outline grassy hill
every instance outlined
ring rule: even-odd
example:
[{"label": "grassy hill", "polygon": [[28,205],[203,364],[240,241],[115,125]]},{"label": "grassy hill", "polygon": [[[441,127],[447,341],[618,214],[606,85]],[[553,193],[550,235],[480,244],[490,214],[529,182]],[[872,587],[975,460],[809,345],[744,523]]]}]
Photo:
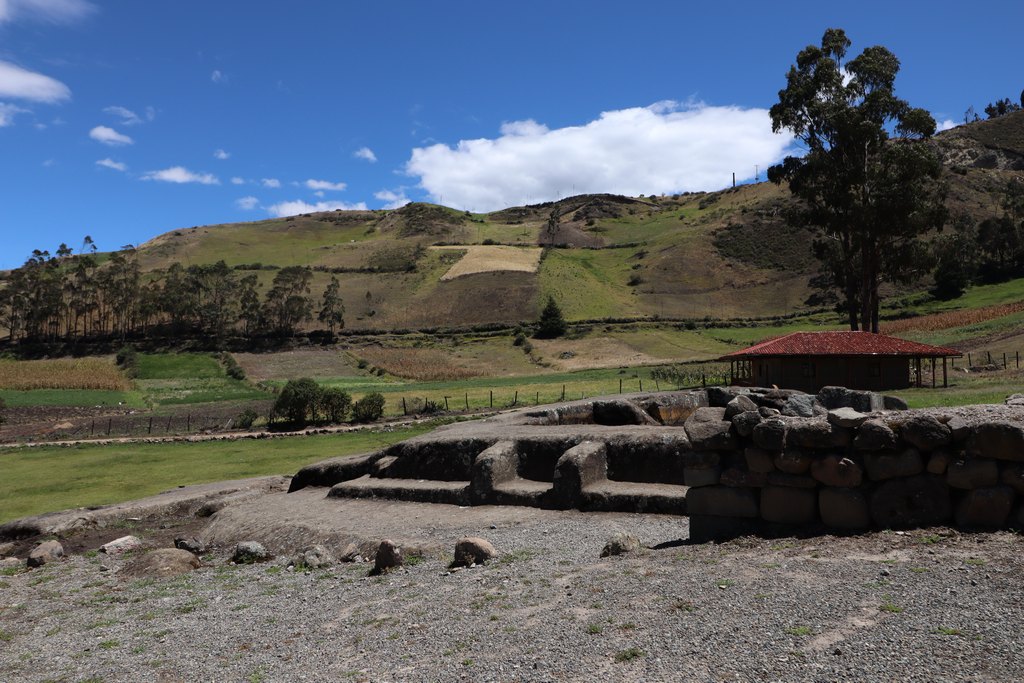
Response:
[{"label": "grassy hill", "polygon": [[[788,226],[782,216],[791,199],[786,188],[763,182],[715,192],[636,198],[607,195],[586,195],[479,215],[419,202],[394,210],[324,212],[255,222],[196,227],[165,233],[141,245],[138,251],[143,270],[156,273],[173,263],[205,264],[223,260],[230,266],[258,273],[265,286],[278,268],[293,265],[311,266],[315,271],[313,292],[321,291],[332,274],[340,279],[349,328],[374,331],[530,321],[548,295],[556,297],[570,321],[609,318],[763,318],[807,311],[814,307],[808,280],[816,266],[809,250],[812,232]],[[946,162],[950,209],[983,219],[998,213],[1000,185],[1024,168],[1024,112],[960,127],[938,134],[934,143]],[[434,245],[477,245],[548,246],[536,273],[495,270],[442,281],[441,277],[462,256],[460,251],[426,249]]]}]

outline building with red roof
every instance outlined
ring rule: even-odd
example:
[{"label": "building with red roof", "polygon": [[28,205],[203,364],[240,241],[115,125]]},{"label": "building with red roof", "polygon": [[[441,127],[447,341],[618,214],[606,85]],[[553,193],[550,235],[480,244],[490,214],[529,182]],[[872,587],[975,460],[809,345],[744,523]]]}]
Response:
[{"label": "building with red roof", "polygon": [[936,371],[938,359],[942,359],[942,385],[947,387],[947,358],[963,356],[957,349],[929,345],[875,333],[859,331],[827,331],[823,332],[797,332],[766,340],[742,350],[725,355],[718,360],[730,362],[732,384],[752,386],[769,386],[815,392],[826,386],[842,386],[853,389],[870,390],[901,389],[925,384],[923,361],[930,360],[931,386],[937,386]]}]

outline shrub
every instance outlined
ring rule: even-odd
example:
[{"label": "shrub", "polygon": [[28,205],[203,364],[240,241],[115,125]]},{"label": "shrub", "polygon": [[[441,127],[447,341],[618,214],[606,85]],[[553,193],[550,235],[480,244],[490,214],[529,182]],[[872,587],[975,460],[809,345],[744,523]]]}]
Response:
[{"label": "shrub", "polygon": [[136,350],[131,346],[124,346],[117,352],[115,357],[117,366],[121,368],[125,375],[132,378],[136,377],[138,373],[138,355]]},{"label": "shrub", "polygon": [[349,413],[352,403],[351,397],[346,391],[336,388],[328,388],[321,391],[319,402],[319,411],[329,423],[336,424],[344,421]]},{"label": "shrub", "polygon": [[367,360],[361,357],[358,361],[357,366],[360,369],[365,369],[369,364]]},{"label": "shrub", "polygon": [[564,335],[567,330],[567,326],[561,311],[553,297],[549,296],[547,303],[540,316],[535,336],[539,338],[555,338]]},{"label": "shrub", "polygon": [[243,429],[250,429],[253,425],[258,417],[256,411],[251,408],[247,408],[238,415],[236,419],[236,427]]},{"label": "shrub", "polygon": [[526,336],[522,332],[518,332],[515,336],[513,340],[513,346],[522,346],[527,342]]},{"label": "shrub", "polygon": [[273,415],[283,417],[286,421],[300,425],[306,424],[311,419],[316,420],[317,408],[322,390],[312,378],[302,378],[297,380],[289,380],[278,396],[272,410]]},{"label": "shrub", "polygon": [[378,392],[373,392],[364,396],[356,402],[352,407],[352,413],[353,421],[360,422],[370,422],[375,421],[383,415],[385,400],[384,396]]}]

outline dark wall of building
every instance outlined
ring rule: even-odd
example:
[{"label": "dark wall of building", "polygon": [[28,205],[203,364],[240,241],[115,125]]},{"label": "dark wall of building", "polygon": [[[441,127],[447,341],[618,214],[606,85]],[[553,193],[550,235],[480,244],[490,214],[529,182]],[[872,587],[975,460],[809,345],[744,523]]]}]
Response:
[{"label": "dark wall of building", "polygon": [[851,389],[880,390],[902,389],[910,386],[910,364],[906,357],[808,357],[763,358],[753,360],[753,384],[759,386],[775,386],[815,393],[825,386],[844,386]]}]

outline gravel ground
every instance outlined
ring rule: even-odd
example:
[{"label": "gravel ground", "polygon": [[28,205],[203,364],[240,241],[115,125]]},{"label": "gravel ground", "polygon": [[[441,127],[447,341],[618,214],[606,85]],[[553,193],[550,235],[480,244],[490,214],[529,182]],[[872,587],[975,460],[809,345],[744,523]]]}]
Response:
[{"label": "gravel ground", "polygon": [[[426,549],[420,561],[383,576],[370,577],[367,563],[349,563],[307,572],[289,570],[280,560],[245,567],[228,564],[228,548],[214,549],[198,572],[171,579],[129,579],[117,574],[124,561],[89,552],[31,571],[0,575],[0,681],[508,681],[764,681],[991,681],[1024,680],[1022,538],[1012,533],[961,534],[947,529],[803,539],[745,538],[722,544],[689,545],[685,518],[651,515],[557,512],[523,508],[476,508],[332,500],[313,519],[307,535],[316,536],[330,519],[340,534],[321,534],[339,555],[342,536],[390,534]],[[482,567],[449,571],[453,542],[462,535],[483,535],[499,549],[500,557]],[[605,541],[618,531],[633,533],[652,549],[605,559],[598,558]]]}]

